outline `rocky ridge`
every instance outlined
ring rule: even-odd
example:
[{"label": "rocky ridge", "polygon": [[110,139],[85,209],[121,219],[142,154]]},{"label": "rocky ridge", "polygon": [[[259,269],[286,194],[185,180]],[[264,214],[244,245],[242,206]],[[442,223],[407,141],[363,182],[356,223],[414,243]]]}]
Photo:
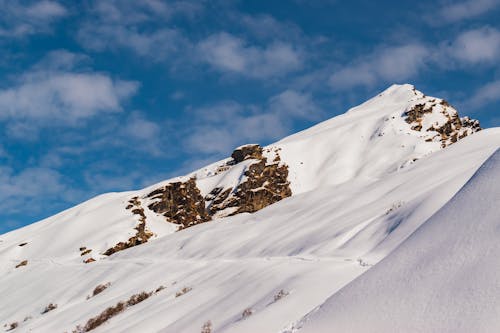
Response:
[{"label": "rocky ridge", "polygon": [[427,142],[440,142],[442,149],[469,135],[481,130],[479,121],[466,117],[460,118],[456,109],[449,104],[446,100],[422,95],[411,105],[404,112],[405,121],[410,125],[412,130],[421,132]]},{"label": "rocky ridge", "polygon": [[[146,228],[146,211],[161,217],[167,222],[177,225],[177,231],[215,219],[242,213],[253,213],[292,195],[288,163],[295,165],[297,161],[283,161],[280,155],[281,147],[275,144],[264,148],[257,144],[249,144],[237,148],[232,152],[231,157],[185,177],[178,178],[131,199],[128,209],[132,205],[137,205],[132,212],[141,216],[141,224],[136,228],[137,234],[125,242],[121,242],[106,251],[107,255],[148,241],[152,234]],[[410,85],[394,86],[378,96],[383,99],[386,94],[396,91],[407,93],[407,104],[401,113],[392,116],[400,131],[419,137],[419,141],[425,143],[435,143],[433,150],[444,148],[471,134],[481,130],[479,122],[468,117],[459,117],[457,110],[445,100],[425,95]],[[210,186],[205,186],[206,180],[215,178],[220,180],[215,182],[209,181]],[[408,163],[411,163],[423,156],[412,156]],[[230,181],[219,181],[227,177]],[[378,135],[383,135],[384,129]]]}]

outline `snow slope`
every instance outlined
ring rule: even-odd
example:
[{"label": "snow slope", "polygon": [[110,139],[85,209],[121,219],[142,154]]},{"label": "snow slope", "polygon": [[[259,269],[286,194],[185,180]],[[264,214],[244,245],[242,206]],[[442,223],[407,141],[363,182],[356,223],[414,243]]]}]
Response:
[{"label": "snow slope", "polygon": [[[270,161],[274,158],[275,151],[279,151],[281,162],[287,166],[292,194],[296,195],[352,181],[362,187],[407,167],[419,159],[442,149],[438,133],[433,131],[416,131],[404,120],[404,113],[416,105],[423,104],[435,105],[436,112],[431,112],[425,122],[436,125],[443,123],[442,100],[426,96],[410,85],[394,85],[373,98],[341,115],[286,138],[265,148]],[[225,171],[217,172],[225,167],[230,158],[212,164],[185,176],[167,180],[138,191],[104,194],[54,216],[1,237],[0,256],[11,261],[20,260],[18,244],[26,241],[31,246],[21,249],[25,258],[63,257],[76,263],[82,261],[80,247],[93,250],[84,259],[93,258],[98,260],[102,258],[102,253],[119,242],[124,241],[135,234],[139,218],[126,208],[131,198],[138,196],[147,219],[147,228],[154,234],[153,238],[160,238],[176,231],[179,227],[146,207],[151,200],[146,196],[151,192],[174,181],[183,181],[196,176],[196,183],[203,197],[216,188],[226,189],[234,188],[246,180],[244,174],[255,160],[247,160],[233,166]],[[49,238],[57,240],[47,249],[45,240]],[[457,113],[451,106],[446,108],[452,113]],[[215,217],[225,217],[223,213]]]},{"label": "snow slope", "polygon": [[[309,313],[360,275],[367,271],[408,239],[426,221],[449,201],[500,144],[500,128],[484,130],[464,138],[444,149],[442,139],[438,132],[413,130],[402,115],[416,105],[430,103],[442,110],[454,110],[419,92],[409,85],[395,86],[348,112],[269,146],[267,155],[279,150],[281,162],[287,165],[293,195],[252,214],[245,213],[217,219],[176,232],[177,226],[143,206],[149,229],[157,235],[148,242],[108,256],[101,255],[104,250],[133,234],[139,218],[125,208],[132,197],[146,203],[148,193],[166,184],[196,176],[196,183],[203,195],[218,187],[236,186],[253,160],[248,160],[225,169],[228,159],[213,164],[186,176],[156,184],[143,190],[102,195],[43,221],[0,236],[0,297],[6,302],[0,302],[0,323],[17,323],[16,332],[70,332],[107,308],[141,291],[153,291],[161,285],[165,288],[139,304],[130,307],[98,328],[94,332],[200,332],[203,324],[210,320],[213,332],[281,332],[291,330]],[[96,286],[109,282],[111,286],[99,295],[87,298]],[[435,125],[444,120],[430,111],[431,123]],[[57,303],[57,308],[47,313],[41,313],[49,303]],[[95,257],[97,262],[83,264],[82,258]],[[27,265],[15,268],[22,260],[28,260]],[[82,256],[82,247],[93,251]]]},{"label": "snow slope", "polygon": [[495,152],[449,202],[420,227],[393,252],[372,269],[335,294],[305,320],[305,324],[301,332],[330,332],[333,327],[340,332],[494,332],[500,330],[500,245],[500,213],[498,207],[500,200],[500,148]]}]

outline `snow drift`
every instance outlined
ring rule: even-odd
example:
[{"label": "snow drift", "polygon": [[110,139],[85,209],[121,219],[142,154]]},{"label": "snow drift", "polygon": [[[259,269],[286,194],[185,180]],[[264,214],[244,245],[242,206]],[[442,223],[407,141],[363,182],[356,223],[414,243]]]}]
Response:
[{"label": "snow drift", "polygon": [[498,208],[500,201],[500,150],[497,150],[481,167],[450,201],[412,234],[395,250],[373,268],[328,299],[320,308],[305,320],[305,325],[301,332],[329,332],[333,329],[345,332],[494,332],[500,328],[500,263],[498,259],[500,255],[500,214]]}]

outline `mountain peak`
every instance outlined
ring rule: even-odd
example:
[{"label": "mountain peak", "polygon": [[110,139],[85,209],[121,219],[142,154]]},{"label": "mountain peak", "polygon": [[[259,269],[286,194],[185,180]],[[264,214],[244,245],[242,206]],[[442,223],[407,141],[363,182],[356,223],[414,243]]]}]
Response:
[{"label": "mountain peak", "polygon": [[380,95],[387,95],[396,93],[411,92],[417,92],[414,85],[407,83],[403,84],[393,84],[387,88],[387,89],[380,93]]}]

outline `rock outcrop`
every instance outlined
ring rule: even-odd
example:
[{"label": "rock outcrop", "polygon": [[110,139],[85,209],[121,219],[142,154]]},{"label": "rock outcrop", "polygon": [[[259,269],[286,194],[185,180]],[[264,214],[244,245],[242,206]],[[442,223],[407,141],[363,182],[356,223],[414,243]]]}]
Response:
[{"label": "rock outcrop", "polygon": [[194,178],[191,178],[184,182],[180,181],[171,183],[148,194],[147,197],[154,202],[147,206],[151,210],[166,217],[169,222],[175,223],[180,225],[184,228],[211,220],[205,209],[204,199],[197,186]]},{"label": "rock outcrop", "polygon": [[108,256],[120,251],[124,250],[128,248],[142,244],[148,241],[154,234],[150,231],[149,231],[146,225],[146,216],[144,210],[138,197],[133,197],[129,202],[129,204],[126,209],[131,210],[133,214],[139,216],[139,223],[134,229],[136,230],[136,234],[128,239],[126,242],[119,242],[114,246],[106,250],[103,254]]},{"label": "rock outcrop", "polygon": [[180,225],[180,229],[208,221],[214,218],[232,215],[245,212],[252,213],[292,195],[288,179],[288,167],[280,162],[278,150],[271,151],[271,149],[264,150],[260,145],[252,144],[236,148],[231,155],[231,159],[224,164],[217,167],[215,175],[228,171],[241,163],[246,162],[244,170],[236,186],[223,187],[215,186],[204,198],[197,186],[195,177],[185,181],[173,182],[155,190],[145,196],[152,202],[148,205],[149,209],[164,216],[168,222]]},{"label": "rock outcrop", "polygon": [[273,160],[270,164],[267,158],[263,156],[263,149],[258,145],[249,145],[238,148],[233,152],[232,157],[235,164],[247,160],[255,160],[254,163],[250,164],[244,174],[244,179],[234,188],[225,189],[217,188],[206,197],[206,201],[212,201],[208,208],[211,215],[214,215],[229,208],[234,208],[228,215],[232,215],[245,212],[252,213],[292,195],[288,178],[288,166],[279,163],[280,159],[277,150]]},{"label": "rock outcrop", "polygon": [[412,130],[418,131],[424,133],[426,141],[433,142],[440,142],[443,148],[473,133],[481,130],[479,121],[471,119],[467,117],[460,118],[457,111],[445,100],[428,97],[424,97],[417,101],[414,105],[407,109],[404,114],[406,122],[410,125]]}]

